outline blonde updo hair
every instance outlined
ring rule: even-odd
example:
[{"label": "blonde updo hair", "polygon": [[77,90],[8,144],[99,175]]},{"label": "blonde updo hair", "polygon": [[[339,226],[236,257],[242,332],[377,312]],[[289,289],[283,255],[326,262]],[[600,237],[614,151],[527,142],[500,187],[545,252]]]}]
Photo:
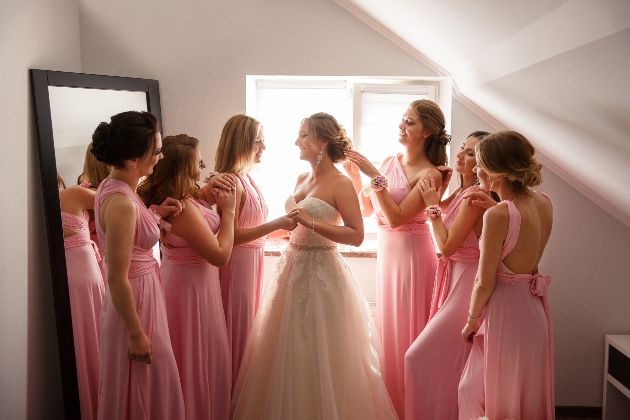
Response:
[{"label": "blonde updo hair", "polygon": [[99,161],[91,152],[93,146],[91,141],[88,145],[85,156],[83,171],[81,180],[89,183],[93,188],[97,188],[104,179],[108,177],[111,171],[111,167],[106,164]]},{"label": "blonde updo hair", "polygon": [[223,173],[228,173],[245,174],[254,169],[255,164],[255,160],[253,152],[255,143],[258,133],[262,128],[260,122],[253,118],[242,114],[237,114],[229,119],[224,126],[216,153],[215,158],[215,171]]},{"label": "blonde updo hair", "polygon": [[445,132],[445,118],[443,113],[439,107],[435,102],[424,99],[413,101],[409,106],[417,113],[423,125],[424,129],[428,131],[430,135],[425,142],[425,154],[431,163],[436,166],[446,166],[448,162],[446,147],[451,140],[451,136]]},{"label": "blonde updo hair", "polygon": [[318,150],[312,143],[315,138],[328,142],[327,152],[334,164],[345,160],[344,150],[348,150],[352,149],[352,141],[347,135],[346,131],[332,115],[322,112],[314,114],[302,121],[308,124],[309,139],[309,143],[312,148]]},{"label": "blonde updo hair", "polygon": [[537,162],[533,145],[520,133],[513,131],[502,131],[486,137],[475,146],[477,163],[489,176],[504,178],[510,190],[518,194],[527,192],[527,188],[536,186],[542,183],[542,173],[543,165]]}]

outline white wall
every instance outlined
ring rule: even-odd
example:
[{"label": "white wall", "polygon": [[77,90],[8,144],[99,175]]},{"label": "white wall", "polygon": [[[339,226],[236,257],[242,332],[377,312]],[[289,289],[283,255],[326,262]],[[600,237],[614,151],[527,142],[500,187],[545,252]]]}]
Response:
[{"label": "white wall", "polygon": [[80,71],[79,10],[78,0],[23,0],[19,1],[1,0],[0,5],[0,79],[0,116],[2,160],[0,167],[1,190],[0,211],[0,231],[3,237],[0,246],[0,419],[46,418],[57,419],[63,416],[59,366],[43,204],[28,68],[35,68],[72,71]]}]

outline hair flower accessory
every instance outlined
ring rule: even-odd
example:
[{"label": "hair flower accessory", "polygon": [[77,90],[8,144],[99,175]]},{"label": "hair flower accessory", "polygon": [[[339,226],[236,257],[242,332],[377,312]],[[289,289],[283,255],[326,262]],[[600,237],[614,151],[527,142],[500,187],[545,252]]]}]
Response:
[{"label": "hair flower accessory", "polygon": [[441,208],[437,205],[432,205],[425,208],[424,214],[431,219],[435,219],[441,216]]},{"label": "hair flower accessory", "polygon": [[218,172],[214,171],[210,171],[208,175],[204,178],[204,183],[208,183],[211,178],[219,174]]},{"label": "hair flower accessory", "polygon": [[91,186],[91,184],[85,181],[82,181],[80,185],[81,187],[86,188],[90,188]]}]

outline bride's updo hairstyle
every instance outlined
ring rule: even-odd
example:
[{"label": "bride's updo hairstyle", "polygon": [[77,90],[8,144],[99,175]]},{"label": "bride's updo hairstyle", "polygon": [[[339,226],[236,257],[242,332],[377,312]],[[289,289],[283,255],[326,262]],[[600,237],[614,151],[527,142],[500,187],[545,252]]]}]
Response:
[{"label": "bride's updo hairstyle", "polygon": [[523,135],[514,131],[502,131],[486,137],[475,146],[477,163],[490,176],[506,179],[508,188],[515,194],[527,193],[527,188],[539,185],[542,181],[542,164],[538,163],[534,156],[535,148]]},{"label": "bride's updo hairstyle", "polygon": [[445,118],[443,113],[437,104],[432,101],[423,99],[414,101],[409,105],[418,115],[423,125],[424,129],[430,133],[425,142],[425,154],[431,163],[436,166],[446,166],[448,162],[446,147],[451,140],[451,136],[446,133],[445,128]]},{"label": "bride's updo hairstyle", "polygon": [[215,171],[222,173],[228,173],[245,174],[251,171],[255,167],[254,148],[256,138],[260,129],[262,129],[260,122],[253,118],[242,114],[238,114],[230,118],[224,125],[215,157]]},{"label": "bride's updo hairstyle", "polygon": [[92,144],[91,153],[101,162],[122,170],[125,166],[124,161],[144,157],[151,151],[155,144],[156,135],[159,131],[158,119],[149,112],[128,111],[112,116],[109,123],[101,122],[96,129],[92,137]]},{"label": "bride's updo hairstyle", "polygon": [[166,198],[171,197],[181,201],[194,196],[198,188],[196,182],[200,175],[200,170],[197,160],[197,151],[199,140],[186,134],[174,135],[162,138],[162,150],[163,158],[155,166],[152,173],[144,178],[137,188],[137,193],[146,206],[153,204],[162,203]]},{"label": "bride's updo hairstyle", "polygon": [[344,150],[348,150],[352,149],[352,143],[351,139],[347,137],[346,131],[332,115],[322,112],[316,113],[305,119],[303,121],[307,122],[309,134],[309,143],[312,148],[318,150],[313,144],[313,139],[316,138],[328,142],[327,152],[334,164],[345,160]]},{"label": "bride's updo hairstyle", "polygon": [[86,150],[83,171],[83,181],[87,181],[92,187],[97,188],[103,180],[109,176],[111,169],[108,165],[98,161],[95,156],[91,151],[93,145],[91,141]]}]

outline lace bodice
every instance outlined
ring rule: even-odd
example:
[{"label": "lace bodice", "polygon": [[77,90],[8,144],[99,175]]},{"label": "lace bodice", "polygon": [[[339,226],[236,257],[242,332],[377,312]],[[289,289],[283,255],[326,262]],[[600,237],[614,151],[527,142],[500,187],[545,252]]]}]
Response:
[{"label": "lace bodice", "polygon": [[[320,221],[331,224],[338,225],[341,223],[341,217],[337,210],[329,204],[315,197],[306,197],[298,203],[291,194],[285,204],[285,210],[288,212],[297,207],[303,208],[308,211],[311,216]],[[300,224],[296,228],[292,233],[291,238],[291,242],[297,245],[320,246],[335,246],[336,243],[314,232],[309,228]]]}]

